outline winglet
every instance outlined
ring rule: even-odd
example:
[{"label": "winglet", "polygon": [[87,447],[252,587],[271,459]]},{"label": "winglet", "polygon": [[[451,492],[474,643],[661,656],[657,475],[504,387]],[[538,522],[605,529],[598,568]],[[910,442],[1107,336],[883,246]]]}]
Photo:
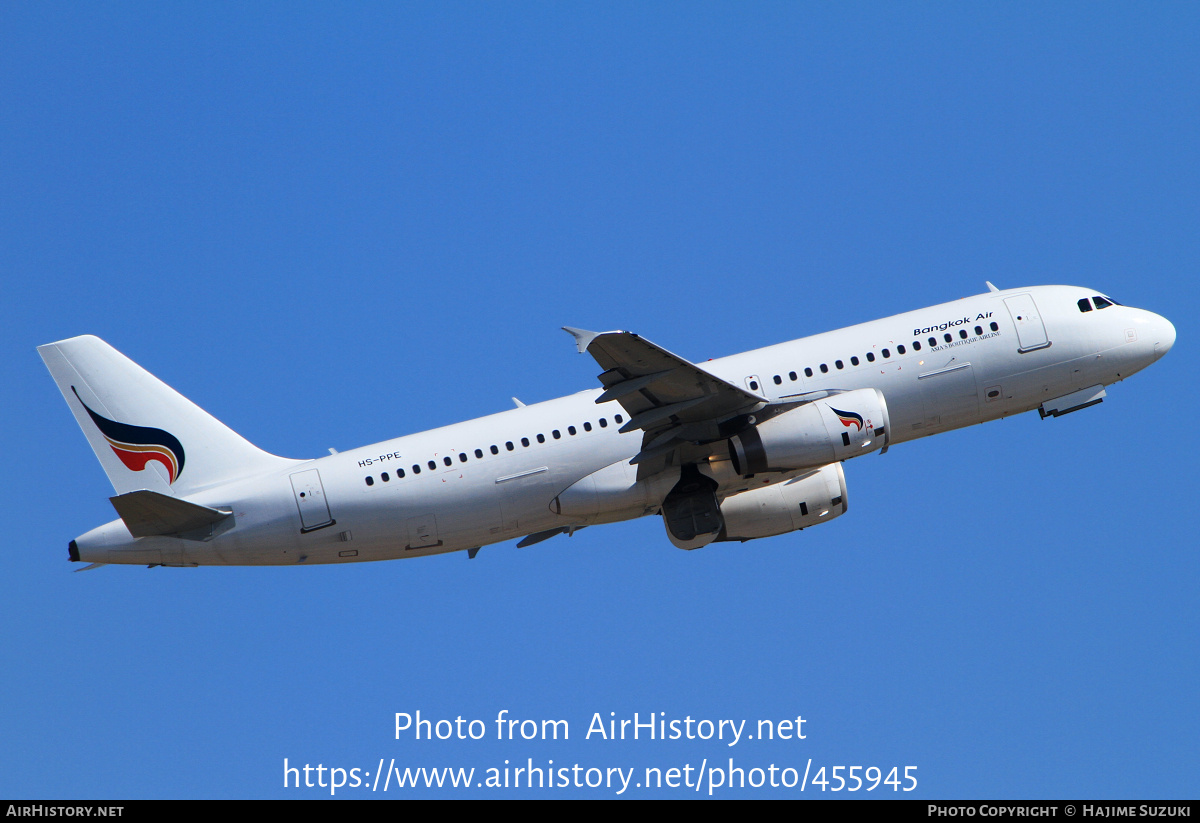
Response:
[{"label": "winglet", "polygon": [[985,281],[985,283],[989,289],[989,291],[995,293],[1001,291],[989,281]]},{"label": "winglet", "polygon": [[577,348],[580,353],[586,353],[588,345],[597,337],[602,333],[571,327],[561,327],[576,339]]}]

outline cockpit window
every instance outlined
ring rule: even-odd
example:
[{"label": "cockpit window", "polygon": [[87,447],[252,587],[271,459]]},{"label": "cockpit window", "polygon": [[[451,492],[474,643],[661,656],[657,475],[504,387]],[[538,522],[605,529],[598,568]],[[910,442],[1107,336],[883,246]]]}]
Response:
[{"label": "cockpit window", "polygon": [[1087,298],[1081,298],[1077,304],[1081,312],[1088,312],[1092,311],[1092,306],[1090,300]]},{"label": "cockpit window", "polygon": [[1110,301],[1099,295],[1093,297],[1094,302],[1097,309],[1101,309],[1106,308],[1114,304]]}]

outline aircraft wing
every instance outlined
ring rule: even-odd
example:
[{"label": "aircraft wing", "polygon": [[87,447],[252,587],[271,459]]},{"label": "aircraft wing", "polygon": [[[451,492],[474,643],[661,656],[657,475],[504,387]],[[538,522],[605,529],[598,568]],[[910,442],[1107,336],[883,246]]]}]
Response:
[{"label": "aircraft wing", "polygon": [[644,432],[642,450],[633,460],[639,467],[639,477],[649,476],[677,463],[677,451],[699,446],[701,457],[711,452],[703,445],[721,438],[720,423],[768,404],[767,398],[723,380],[686,360],[628,331],[592,332],[564,326],[576,339],[579,351],[589,353],[604,370],[598,377],[605,390],[597,399],[597,403],[618,402],[630,416],[619,431],[626,432],[640,429]]}]

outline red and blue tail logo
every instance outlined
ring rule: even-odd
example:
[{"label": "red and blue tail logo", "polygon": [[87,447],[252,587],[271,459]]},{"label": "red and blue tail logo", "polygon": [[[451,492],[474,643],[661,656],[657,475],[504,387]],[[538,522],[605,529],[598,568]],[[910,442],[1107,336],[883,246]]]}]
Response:
[{"label": "red and blue tail logo", "polygon": [[858,431],[863,430],[864,418],[860,415],[854,412],[841,411],[830,406],[830,410],[834,412],[845,427],[855,426]]},{"label": "red and blue tail logo", "polygon": [[83,401],[73,385],[72,390],[122,463],[132,471],[143,471],[151,460],[161,463],[167,470],[170,483],[174,483],[183,469],[186,455],[180,441],[168,432],[156,428],[135,426],[111,420],[96,413]]}]

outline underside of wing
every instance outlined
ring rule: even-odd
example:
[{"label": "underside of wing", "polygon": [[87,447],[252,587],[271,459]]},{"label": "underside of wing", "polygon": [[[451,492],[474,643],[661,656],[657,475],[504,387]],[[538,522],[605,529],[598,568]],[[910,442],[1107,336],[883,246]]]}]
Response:
[{"label": "underside of wing", "polygon": [[765,406],[767,398],[725,381],[694,364],[630,332],[618,331],[598,333],[563,327],[576,338],[579,351],[589,353],[603,369],[599,379],[605,390],[597,399],[597,403],[618,402],[630,417],[621,428],[622,432],[643,430],[642,451],[632,460],[639,465],[639,478],[656,474],[668,466],[705,459],[712,451],[709,445],[725,437],[732,422]]}]

